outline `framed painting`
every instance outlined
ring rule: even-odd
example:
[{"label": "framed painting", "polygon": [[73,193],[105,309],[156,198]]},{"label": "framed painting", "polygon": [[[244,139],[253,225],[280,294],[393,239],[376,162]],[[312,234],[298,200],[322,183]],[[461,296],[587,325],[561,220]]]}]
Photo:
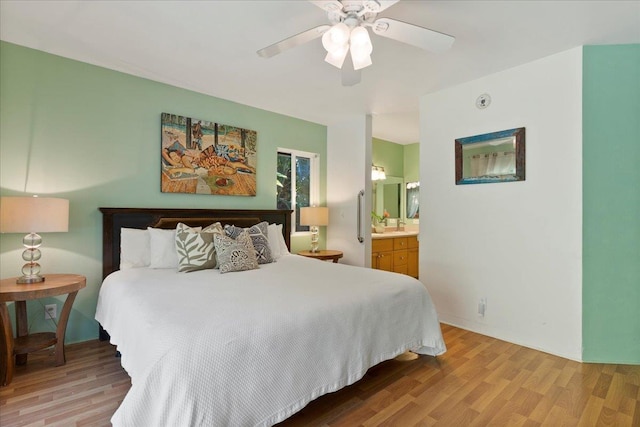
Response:
[{"label": "framed painting", "polygon": [[491,183],[521,181],[525,181],[525,127],[501,131],[457,139],[455,139],[455,177],[456,185],[465,184]]},{"label": "framed painting", "polygon": [[243,196],[256,196],[257,132],[255,131],[174,114],[162,113],[161,122],[161,191],[167,193],[180,193]]}]

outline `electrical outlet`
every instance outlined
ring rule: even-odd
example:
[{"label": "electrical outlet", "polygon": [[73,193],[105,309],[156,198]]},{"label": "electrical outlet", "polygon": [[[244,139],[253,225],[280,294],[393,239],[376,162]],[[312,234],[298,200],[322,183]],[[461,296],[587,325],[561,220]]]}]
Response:
[{"label": "electrical outlet", "polygon": [[45,311],[44,316],[45,314],[45,320],[56,319],[57,317],[57,304],[48,304],[46,305],[45,306]]},{"label": "electrical outlet", "polygon": [[486,308],[486,298],[481,298],[478,303],[478,314],[480,317],[484,317],[485,316]]}]

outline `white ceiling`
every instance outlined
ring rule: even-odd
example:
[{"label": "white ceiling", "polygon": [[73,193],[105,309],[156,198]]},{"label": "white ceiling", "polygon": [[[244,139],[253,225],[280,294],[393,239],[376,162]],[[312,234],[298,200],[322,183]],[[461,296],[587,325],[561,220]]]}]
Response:
[{"label": "white ceiling", "polygon": [[403,0],[379,14],[456,36],[456,41],[450,51],[439,55],[372,34],[373,65],[363,70],[361,83],[352,87],[341,87],[340,71],[323,61],[325,52],[319,39],[267,59],[258,57],[257,50],[287,37],[327,22],[324,11],[307,1],[70,1],[0,0],[0,36],[2,40],[271,111],[327,125],[351,114],[373,114],[373,136],[402,144],[419,141],[418,100],[421,95],[500,71],[581,45],[640,43],[640,1],[421,1]]}]

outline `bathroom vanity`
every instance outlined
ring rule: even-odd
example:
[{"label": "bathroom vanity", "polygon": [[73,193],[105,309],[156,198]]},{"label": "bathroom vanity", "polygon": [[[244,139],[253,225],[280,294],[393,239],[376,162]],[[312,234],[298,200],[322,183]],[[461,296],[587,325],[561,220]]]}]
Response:
[{"label": "bathroom vanity", "polygon": [[372,250],[371,267],[377,269],[395,272],[418,278],[419,266],[419,258],[418,235],[418,231],[387,231],[383,233],[372,233]]}]

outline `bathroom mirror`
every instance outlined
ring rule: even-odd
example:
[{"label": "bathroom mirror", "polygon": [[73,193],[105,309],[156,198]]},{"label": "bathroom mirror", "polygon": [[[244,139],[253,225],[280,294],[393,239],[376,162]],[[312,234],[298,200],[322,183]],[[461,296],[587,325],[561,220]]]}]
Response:
[{"label": "bathroom mirror", "polygon": [[455,174],[456,184],[469,184],[520,181],[525,181],[525,127],[456,139],[455,144]]},{"label": "bathroom mirror", "polygon": [[406,219],[419,219],[419,204],[420,182],[407,182],[405,187],[406,191]]},{"label": "bathroom mirror", "polygon": [[404,189],[404,179],[401,177],[388,176],[383,180],[378,180],[373,182],[373,209],[378,215],[382,215],[385,210],[389,213],[389,218],[396,219],[400,219],[404,217],[404,200],[405,196]]}]

